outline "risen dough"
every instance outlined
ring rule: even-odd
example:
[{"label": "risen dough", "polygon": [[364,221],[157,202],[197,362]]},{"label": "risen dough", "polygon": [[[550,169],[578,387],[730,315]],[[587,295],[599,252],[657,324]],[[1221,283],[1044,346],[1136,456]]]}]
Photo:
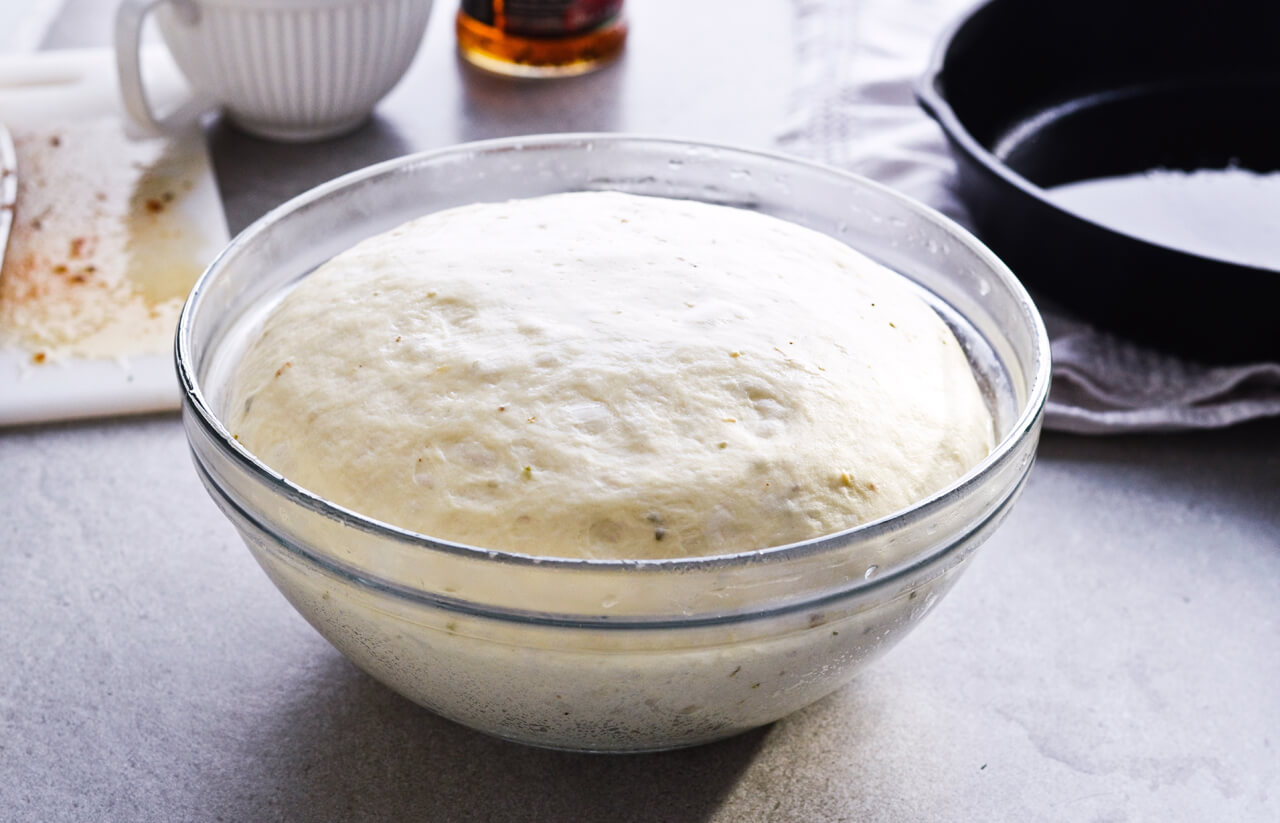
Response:
[{"label": "risen dough", "polygon": [[983,458],[992,446],[993,424],[966,358],[946,324],[895,275],[832,238],[781,220],[734,208],[613,193],[576,193],[453,209],[432,214],[359,244],[306,277],[275,309],[233,375],[229,420],[241,443],[285,477],[349,509],[435,537],[496,550],[562,557],[643,558],[730,553],[779,545],[837,531],[894,512],[945,486]]}]

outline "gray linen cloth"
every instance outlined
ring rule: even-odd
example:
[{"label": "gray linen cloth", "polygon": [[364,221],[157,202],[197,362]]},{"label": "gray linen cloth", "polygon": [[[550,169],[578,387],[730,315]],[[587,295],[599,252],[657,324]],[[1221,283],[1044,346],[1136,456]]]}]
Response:
[{"label": "gray linen cloth", "polygon": [[[963,225],[970,226],[965,210],[952,189],[954,166],[940,129],[916,106],[911,85],[924,70],[934,43],[944,28],[971,5],[973,0],[792,0],[797,48],[797,72],[791,116],[777,139],[780,149],[854,171],[891,186],[942,211]],[[1047,308],[1041,304],[1052,343],[1053,379],[1044,425],[1050,429],[1091,434],[1216,428],[1280,413],[1280,364],[1270,362],[1217,368],[1188,362],[1128,342]]]}]

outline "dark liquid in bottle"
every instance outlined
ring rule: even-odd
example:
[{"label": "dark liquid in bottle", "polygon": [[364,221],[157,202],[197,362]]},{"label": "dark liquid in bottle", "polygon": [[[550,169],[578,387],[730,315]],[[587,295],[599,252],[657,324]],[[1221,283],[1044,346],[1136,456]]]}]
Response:
[{"label": "dark liquid in bottle", "polygon": [[460,53],[470,62],[488,70],[507,75],[531,77],[553,77],[580,74],[594,70],[617,55],[625,42],[627,28],[622,16],[623,0],[463,0],[455,22]]}]

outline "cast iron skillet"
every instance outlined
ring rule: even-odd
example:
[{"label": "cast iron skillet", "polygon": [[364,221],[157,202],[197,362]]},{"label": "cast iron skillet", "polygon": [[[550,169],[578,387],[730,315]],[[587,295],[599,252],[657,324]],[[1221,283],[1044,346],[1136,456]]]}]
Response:
[{"label": "cast iron skillet", "polygon": [[1086,318],[1129,337],[1208,362],[1280,358],[1280,259],[1268,270],[1183,252],[1135,238],[1072,214],[1048,201],[1044,189],[1061,183],[1163,168],[1187,170],[1236,166],[1262,172],[1280,169],[1280,0],[988,0],[945,33],[917,90],[918,101],[944,128],[958,163],[959,189],[981,236],[1030,287]]}]

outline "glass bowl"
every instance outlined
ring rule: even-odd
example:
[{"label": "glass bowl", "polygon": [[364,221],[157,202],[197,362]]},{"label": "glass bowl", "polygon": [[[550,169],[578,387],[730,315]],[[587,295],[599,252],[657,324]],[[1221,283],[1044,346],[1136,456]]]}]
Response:
[{"label": "glass bowl", "polygon": [[[475,729],[527,744],[583,751],[643,751],[689,746],[765,725],[832,692],[909,632],[951,587],[973,553],[1010,511],[1032,466],[1049,379],[1049,349],[1043,325],[1027,293],[1004,265],[971,235],[930,209],[864,178],[784,156],[684,141],[612,135],[554,135],[481,142],[399,158],[326,183],[270,212],[239,235],[200,278],[181,314],[175,346],[184,424],[201,480],[279,590],[322,635],[370,675],[419,704]],[[997,445],[989,456],[951,486],[892,516],[803,543],[712,557],[642,561],[573,560],[510,554],[442,541],[384,524],[322,499],[274,472],[236,442],[223,424],[228,372],[267,312],[298,278],[352,245],[422,214],[467,203],[600,189],[691,199],[757,210],[830,234],[907,276],[952,327],[967,353],[996,420]]]}]

